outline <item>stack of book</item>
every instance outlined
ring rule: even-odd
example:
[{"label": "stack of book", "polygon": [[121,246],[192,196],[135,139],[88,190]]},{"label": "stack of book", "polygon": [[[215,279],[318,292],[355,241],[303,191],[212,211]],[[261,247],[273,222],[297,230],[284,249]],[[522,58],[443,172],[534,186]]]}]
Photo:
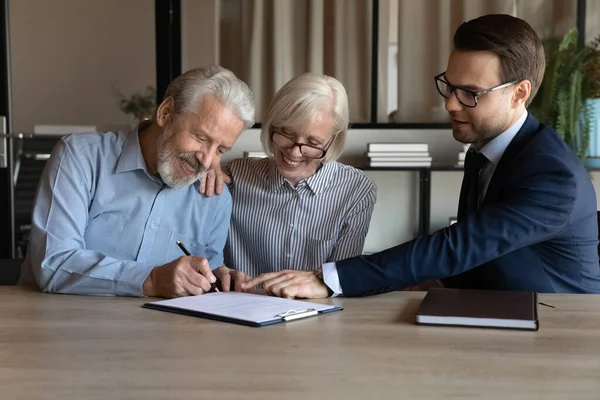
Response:
[{"label": "stack of book", "polygon": [[374,167],[427,167],[431,166],[432,158],[429,153],[427,143],[369,143],[367,155],[369,159],[369,166]]},{"label": "stack of book", "polygon": [[464,144],[463,147],[463,151],[458,154],[458,161],[456,165],[456,167],[464,167],[464,163],[467,152],[471,145],[469,144]]},{"label": "stack of book", "polygon": [[244,157],[255,158],[263,158],[267,157],[267,154],[263,152],[251,152],[245,151],[243,154]]}]

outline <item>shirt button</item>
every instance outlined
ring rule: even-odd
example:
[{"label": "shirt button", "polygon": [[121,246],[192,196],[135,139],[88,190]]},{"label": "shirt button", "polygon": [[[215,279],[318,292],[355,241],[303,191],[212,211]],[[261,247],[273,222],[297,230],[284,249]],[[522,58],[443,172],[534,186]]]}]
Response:
[{"label": "shirt button", "polygon": [[295,224],[291,223],[288,225],[292,228],[295,226],[293,225]]},{"label": "shirt button", "polygon": [[197,246],[196,242],[194,242],[190,245],[193,247],[196,247]]},{"label": "shirt button", "polygon": [[291,257],[291,253],[290,255],[289,253],[285,255],[287,257],[285,258],[290,258]]},{"label": "shirt button", "polygon": [[150,227],[151,229],[155,229],[155,224],[153,223],[151,223]]}]

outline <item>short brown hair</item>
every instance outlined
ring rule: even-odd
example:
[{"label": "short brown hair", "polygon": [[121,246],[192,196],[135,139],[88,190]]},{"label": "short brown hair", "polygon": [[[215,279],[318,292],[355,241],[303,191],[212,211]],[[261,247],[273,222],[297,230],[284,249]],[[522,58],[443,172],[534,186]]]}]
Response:
[{"label": "short brown hair", "polygon": [[489,14],[471,20],[460,25],[453,38],[454,49],[462,51],[488,51],[496,54],[500,59],[501,77],[502,83],[513,81],[529,80],[531,84],[531,94],[527,101],[526,106],[533,100],[542,82],[546,65],[544,49],[540,38],[529,24],[522,19],[505,14]]}]

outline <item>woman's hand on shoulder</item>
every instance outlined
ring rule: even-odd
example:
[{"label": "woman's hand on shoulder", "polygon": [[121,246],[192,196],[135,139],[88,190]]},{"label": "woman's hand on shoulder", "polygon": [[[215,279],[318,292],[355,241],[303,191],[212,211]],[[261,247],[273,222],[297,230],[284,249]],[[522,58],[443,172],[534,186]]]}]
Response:
[{"label": "woman's hand on shoulder", "polygon": [[210,197],[214,194],[219,195],[223,193],[223,184],[229,184],[231,181],[230,177],[224,172],[219,163],[215,163],[201,176],[200,181],[200,185],[198,191],[200,194],[204,194],[205,196]]}]

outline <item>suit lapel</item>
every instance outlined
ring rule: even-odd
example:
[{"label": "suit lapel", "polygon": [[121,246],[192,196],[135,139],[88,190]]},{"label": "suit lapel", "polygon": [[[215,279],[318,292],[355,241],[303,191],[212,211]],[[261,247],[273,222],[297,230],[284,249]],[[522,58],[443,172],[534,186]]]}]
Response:
[{"label": "suit lapel", "polygon": [[[527,145],[528,141],[539,131],[539,123],[536,118],[529,114],[523,126],[515,136],[505,151],[494,171],[485,196],[481,204],[485,204],[495,200],[502,184],[506,181],[504,177],[513,172],[514,168],[512,161],[519,153],[523,147]],[[452,277],[447,277],[442,280],[444,286],[452,288],[474,288],[481,287],[483,280],[480,274],[481,268],[474,268],[470,270]],[[465,173],[463,179],[459,204],[458,216],[461,216],[461,210],[466,210],[467,205],[468,187],[468,180]]]},{"label": "suit lapel", "polygon": [[458,208],[457,219],[458,221],[462,220],[465,215],[466,215],[468,203],[469,185],[469,180],[467,175],[463,170],[463,177],[460,194]]},{"label": "suit lapel", "polygon": [[503,177],[508,173],[512,173],[513,169],[512,162],[521,150],[526,144],[539,130],[539,121],[530,113],[529,113],[524,124],[507,147],[493,173],[484,198],[481,203],[482,206],[497,198],[498,192],[502,183],[507,181]]}]

